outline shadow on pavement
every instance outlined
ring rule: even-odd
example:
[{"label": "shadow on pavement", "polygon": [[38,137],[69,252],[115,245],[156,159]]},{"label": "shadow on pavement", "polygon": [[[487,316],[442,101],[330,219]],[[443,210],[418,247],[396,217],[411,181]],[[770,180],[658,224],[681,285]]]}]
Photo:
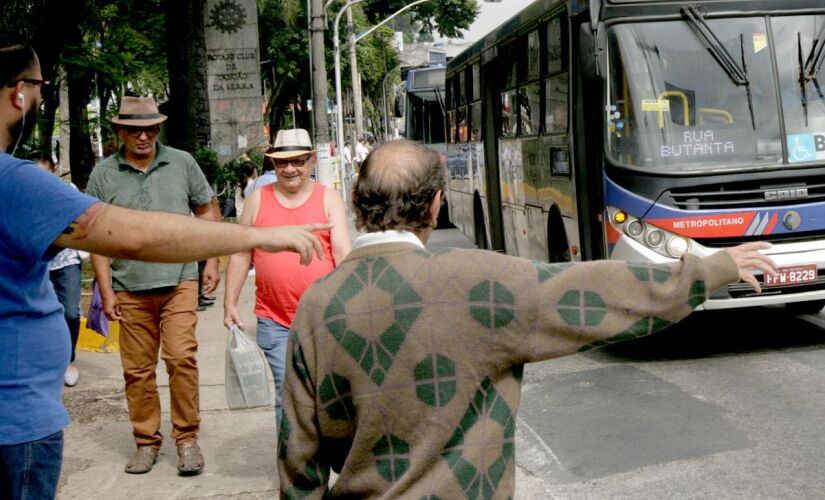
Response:
[{"label": "shadow on pavement", "polygon": [[612,345],[585,355],[600,360],[654,361],[704,358],[770,351],[785,351],[819,349],[825,347],[825,331],[821,326],[789,313],[782,307],[759,307],[737,310],[696,312],[681,322],[660,333],[641,339]]}]

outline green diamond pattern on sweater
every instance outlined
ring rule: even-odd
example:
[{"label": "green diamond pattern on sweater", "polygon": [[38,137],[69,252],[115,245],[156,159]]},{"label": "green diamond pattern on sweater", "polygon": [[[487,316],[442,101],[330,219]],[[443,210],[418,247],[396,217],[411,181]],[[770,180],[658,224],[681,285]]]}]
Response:
[{"label": "green diamond pattern on sweater", "polygon": [[533,262],[533,265],[537,272],[539,283],[542,283],[546,281],[564,270],[574,265],[573,263],[550,264],[538,262]]},{"label": "green diamond pattern on sweater", "polygon": [[659,318],[651,317],[645,317],[633,324],[629,328],[614,336],[607,339],[597,341],[579,348],[577,352],[584,352],[611,344],[637,338],[643,337],[662,330],[673,323]]},{"label": "green diamond pattern on sweater", "polygon": [[[317,455],[307,463],[303,473],[295,479],[285,494],[285,498],[292,499],[303,499],[310,495],[321,484],[327,484],[329,477],[324,468],[320,466],[320,461]],[[285,459],[287,455],[287,444],[291,431],[291,424],[286,414],[284,414],[281,421],[278,442],[278,455],[279,459]]]},{"label": "green diamond pattern on sweater", "polygon": [[351,385],[348,379],[340,375],[334,373],[325,377],[319,388],[319,396],[324,410],[329,417],[334,420],[353,420],[357,414],[353,403],[352,396]]},{"label": "green diamond pattern on sweater", "polygon": [[[324,315],[324,321],[332,336],[352,357],[379,387],[385,378],[409,330],[421,312],[421,297],[383,257],[363,259],[347,278],[327,305]],[[364,318],[368,322],[383,322],[388,324],[379,338],[367,339],[352,317]],[[362,294],[366,296],[375,295],[376,290],[382,290],[386,298],[385,304],[369,303],[360,303],[359,298]],[[364,330],[371,331],[368,326],[364,325]],[[353,313],[352,307],[359,309]]]},{"label": "green diamond pattern on sweater", "polygon": [[403,440],[394,435],[384,435],[377,441],[373,447],[373,451],[376,461],[376,466],[379,474],[386,480],[391,483],[396,482],[406,471],[409,467],[409,444]]},{"label": "green diamond pattern on sweater", "polygon": [[667,266],[651,264],[631,263],[627,265],[629,269],[640,281],[654,281],[660,283],[664,282],[672,276],[672,270]]},{"label": "green diamond pattern on sweater", "polygon": [[512,293],[499,282],[491,280],[485,280],[471,289],[469,295],[471,316],[480,324],[486,328],[502,328],[511,322],[515,316],[514,305],[515,301]]},{"label": "green diamond pattern on sweater", "polygon": [[606,314],[607,308],[606,304],[602,298],[596,293],[591,291],[573,290],[569,290],[559,299],[557,308],[558,313],[567,324],[571,326],[595,326],[601,323]]},{"label": "green diamond pattern on sweater", "polygon": [[515,420],[512,412],[505,400],[499,395],[489,377],[486,377],[475,394],[460,423],[442,452],[442,456],[447,462],[465,493],[468,499],[492,498],[509,464],[514,458],[514,444]]},{"label": "green diamond pattern on sweater", "polygon": [[442,407],[451,401],[455,395],[456,389],[455,364],[448,358],[440,354],[429,356],[417,364],[414,370],[414,378],[416,382],[416,394],[419,400],[432,407]]},{"label": "green diamond pattern on sweater", "polygon": [[706,293],[706,289],[704,281],[701,280],[697,280],[692,283],[689,293],[688,303],[693,309],[705,301]]}]

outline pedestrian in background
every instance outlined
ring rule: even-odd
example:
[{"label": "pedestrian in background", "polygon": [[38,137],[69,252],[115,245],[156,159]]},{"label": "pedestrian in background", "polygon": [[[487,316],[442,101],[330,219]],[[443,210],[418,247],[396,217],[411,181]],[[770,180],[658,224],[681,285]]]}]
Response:
[{"label": "pedestrian in background", "polygon": [[[82,261],[80,253],[76,250],[68,248],[60,251],[48,264],[49,277],[58,299],[64,310],[64,318],[70,333],[71,351],[70,362],[65,372],[64,383],[67,387],[74,387],[79,381],[79,372],[75,362],[76,356],[76,347],[79,336],[81,312],[80,307],[81,295]],[[37,162],[40,167],[53,174],[57,175],[55,161],[49,156],[42,156]],[[72,183],[72,188],[77,189]]]},{"label": "pedestrian in background", "polygon": [[319,224],[302,227],[242,228],[236,225],[212,223],[174,214],[130,210],[102,203],[74,189],[29,161],[17,159],[13,155],[19,146],[25,144],[33,129],[42,100],[40,88],[48,83],[43,78],[38,58],[31,46],[17,38],[0,34],[0,215],[0,346],[0,498],[13,500],[28,499],[51,499],[55,497],[62,463],[63,429],[70,421],[62,400],[62,391],[70,354],[70,337],[61,306],[48,280],[48,263],[60,248],[71,248],[119,258],[129,258],[157,262],[186,262],[260,247],[271,251],[290,250],[300,253],[304,264],[311,262],[314,253],[323,258],[320,242],[310,231],[329,228]]},{"label": "pedestrian in background", "polygon": [[360,172],[360,166],[365,160],[369,152],[367,145],[367,140],[365,137],[361,137],[356,144],[355,149],[355,159],[356,167]]},{"label": "pedestrian in background", "polygon": [[244,192],[246,199],[255,190],[267,185],[271,184],[277,181],[277,176],[275,170],[275,165],[267,155],[271,153],[273,148],[269,147],[266,151],[263,162],[263,173],[255,179],[253,183],[246,188]]},{"label": "pedestrian in background", "polygon": [[251,192],[252,186],[257,178],[257,167],[255,163],[250,160],[245,160],[240,167],[240,179],[238,185],[234,188],[235,209],[237,219],[241,219],[245,203],[247,189]]},{"label": "pedestrian in background", "polygon": [[[200,425],[196,327],[199,302],[199,272],[197,262],[174,264],[150,263],[92,255],[92,260],[105,313],[110,321],[121,321],[119,342],[126,387],[125,391],[137,449],[125,467],[126,473],[145,473],[151,469],[163,440],[160,430],[161,410],[155,372],[160,348],[168,371],[171,403],[172,435],[177,444],[179,460],[178,469],[181,474],[197,474],[204,468],[204,459],[197,440]],[[118,152],[99,163],[90,174],[86,193],[102,201],[133,209],[171,212],[211,221],[220,221],[215,196],[199,166],[190,154],[161,144],[157,140],[160,125],[167,117],[159,113],[153,97],[126,97],[122,99],[119,114],[111,118],[122,145]],[[206,260],[203,270],[202,295],[214,291],[220,279],[217,259]]]},{"label": "pedestrian in background", "polygon": [[343,165],[345,174],[347,181],[347,186],[351,186],[351,181],[353,178],[353,160],[351,147],[351,143],[347,141],[344,146],[342,156]]},{"label": "pedestrian in background", "polygon": [[[454,249],[431,254],[424,247],[437,221],[444,182],[438,153],[417,143],[400,139],[377,147],[363,163],[352,194],[357,227],[368,232],[355,240],[352,251],[336,270],[306,291],[292,326],[279,441],[278,465],[282,497],[408,498],[512,498],[515,487],[515,431],[524,363],[557,357],[653,333],[686,316],[716,288],[744,279],[760,292],[759,282],[746,269],[775,273],[775,263],[757,251],[771,246],[764,241],[728,248],[702,260],[688,253],[678,264],[664,265],[610,261],[557,264],[540,263],[487,251]],[[332,492],[328,488],[329,470],[339,473]]]},{"label": "pedestrian in background", "polygon": [[278,131],[274,147],[265,155],[277,171],[278,181],[251,192],[240,224],[259,227],[297,224],[303,221],[319,221],[334,224],[330,230],[317,233],[327,255],[333,258],[315,261],[309,266],[301,266],[298,260],[277,254],[255,250],[232,255],[226,272],[224,314],[224,322],[227,327],[234,325],[245,328],[237,308],[238,300],[251,262],[255,265],[256,289],[257,344],[263,350],[272,371],[276,392],[276,426],[280,423],[282,414],[281,395],[285,368],[288,333],[302,294],[313,282],[329,273],[351,250],[344,202],[338,192],[310,179],[317,159],[309,135],[304,128]]}]

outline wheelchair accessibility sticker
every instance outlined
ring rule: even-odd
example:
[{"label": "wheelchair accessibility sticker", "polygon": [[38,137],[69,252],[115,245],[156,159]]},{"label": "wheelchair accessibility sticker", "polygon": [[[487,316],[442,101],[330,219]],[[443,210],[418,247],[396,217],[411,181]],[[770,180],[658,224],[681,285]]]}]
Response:
[{"label": "wheelchair accessibility sticker", "polygon": [[787,141],[789,161],[790,163],[821,160],[825,160],[825,132],[821,133],[810,133],[789,135]]}]

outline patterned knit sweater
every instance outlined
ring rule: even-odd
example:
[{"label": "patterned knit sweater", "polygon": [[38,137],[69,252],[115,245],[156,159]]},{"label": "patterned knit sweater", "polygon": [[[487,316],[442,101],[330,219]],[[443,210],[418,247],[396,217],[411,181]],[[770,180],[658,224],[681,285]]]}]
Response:
[{"label": "patterned knit sweater", "polygon": [[[408,243],[384,243],[355,249],[334,272],[315,284],[304,295],[291,330],[278,454],[280,485],[283,498],[320,498],[324,497],[444,499],[511,498],[514,493],[515,462],[514,437],[524,363],[553,358],[651,334],[687,316],[712,290],[738,280],[737,267],[724,251],[702,260],[689,255],[674,265],[633,264],[620,261],[602,261],[585,264],[544,264],[485,251],[452,249],[432,254]],[[340,474],[331,490],[328,485],[330,468]]]}]

